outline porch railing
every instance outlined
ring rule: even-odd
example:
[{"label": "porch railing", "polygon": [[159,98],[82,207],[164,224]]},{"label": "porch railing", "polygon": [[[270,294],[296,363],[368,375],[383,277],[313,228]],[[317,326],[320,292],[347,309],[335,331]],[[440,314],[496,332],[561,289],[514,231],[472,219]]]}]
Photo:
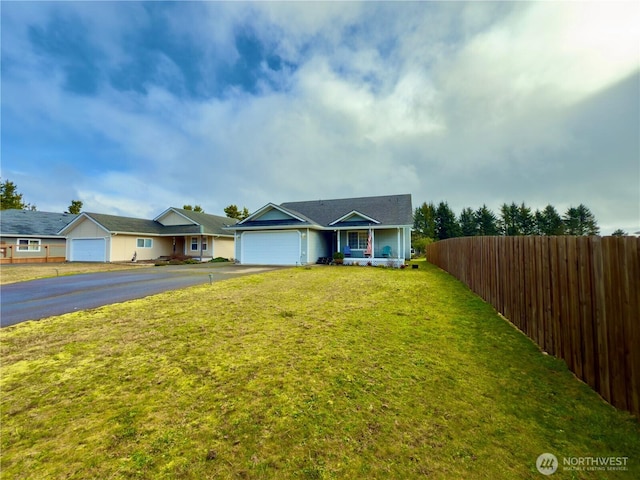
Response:
[{"label": "porch railing", "polygon": [[66,246],[58,244],[40,244],[38,250],[21,250],[18,245],[12,244],[0,244],[0,264],[27,263],[57,263],[66,261]]}]

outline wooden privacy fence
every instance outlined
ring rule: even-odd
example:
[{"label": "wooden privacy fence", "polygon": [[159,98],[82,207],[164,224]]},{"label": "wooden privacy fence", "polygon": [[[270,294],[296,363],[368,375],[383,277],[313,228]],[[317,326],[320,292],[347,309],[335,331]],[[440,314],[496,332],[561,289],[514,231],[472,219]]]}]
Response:
[{"label": "wooden privacy fence", "polygon": [[450,273],[468,286],[547,352],[564,360],[572,371],[611,404],[640,418],[640,237],[585,237],[559,236],[555,237],[470,237],[449,239],[431,244],[427,247],[427,260]]}]

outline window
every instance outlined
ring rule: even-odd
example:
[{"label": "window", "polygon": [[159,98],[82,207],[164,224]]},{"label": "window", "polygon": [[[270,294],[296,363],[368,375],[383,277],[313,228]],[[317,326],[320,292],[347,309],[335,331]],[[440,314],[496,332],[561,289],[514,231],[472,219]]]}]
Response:
[{"label": "window", "polygon": [[17,244],[17,251],[24,252],[39,252],[41,249],[41,239],[18,239]]},{"label": "window", "polygon": [[138,238],[137,241],[137,247],[140,248],[152,248],[153,242],[151,238]]},{"label": "window", "polygon": [[202,250],[205,251],[207,250],[208,246],[207,237],[203,237],[202,240]]},{"label": "window", "polygon": [[348,244],[351,249],[360,250],[365,250],[367,246],[368,239],[368,235],[366,231],[359,231],[355,232],[348,232]]},{"label": "window", "polygon": [[191,251],[197,251],[198,249],[198,237],[191,237]]}]

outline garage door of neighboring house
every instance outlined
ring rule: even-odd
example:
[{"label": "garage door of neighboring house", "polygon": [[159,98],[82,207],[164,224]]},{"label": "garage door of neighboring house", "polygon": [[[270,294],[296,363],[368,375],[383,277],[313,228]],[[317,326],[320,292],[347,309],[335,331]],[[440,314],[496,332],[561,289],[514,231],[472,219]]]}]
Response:
[{"label": "garage door of neighboring house", "polygon": [[104,238],[83,238],[81,239],[77,238],[75,239],[71,239],[70,261],[104,262],[106,261],[106,242]]},{"label": "garage door of neighboring house", "polygon": [[277,265],[295,265],[301,261],[300,240],[300,235],[298,231],[292,231],[288,232],[246,232],[242,234],[241,244],[242,248],[242,253],[241,263],[246,264]]}]

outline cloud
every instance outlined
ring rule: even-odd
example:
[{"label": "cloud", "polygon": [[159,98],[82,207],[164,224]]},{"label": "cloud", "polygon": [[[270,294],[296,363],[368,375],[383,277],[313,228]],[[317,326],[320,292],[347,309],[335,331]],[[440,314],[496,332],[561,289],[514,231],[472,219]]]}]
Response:
[{"label": "cloud", "polygon": [[[637,177],[622,174],[638,165],[637,133],[639,126],[637,88],[640,7],[634,3],[370,3],[190,3],[185,5],[119,2],[94,4],[72,3],[2,5],[3,175],[12,179],[22,171],[18,187],[41,208],[66,208],[70,199],[81,194],[87,210],[152,217],[170,205],[198,204],[215,214],[232,202],[255,210],[265,203],[370,194],[413,193],[414,202],[448,200],[455,209],[524,201],[534,207],[585,203],[609,223],[640,224]],[[85,42],[81,54],[70,49],[57,53],[49,47],[61,25],[69,26],[62,38]],[[86,91],[70,88],[70,64],[94,83]],[[64,201],[42,193],[43,179],[55,178],[60,186],[53,189]],[[41,47],[28,33],[40,33]]]}]

